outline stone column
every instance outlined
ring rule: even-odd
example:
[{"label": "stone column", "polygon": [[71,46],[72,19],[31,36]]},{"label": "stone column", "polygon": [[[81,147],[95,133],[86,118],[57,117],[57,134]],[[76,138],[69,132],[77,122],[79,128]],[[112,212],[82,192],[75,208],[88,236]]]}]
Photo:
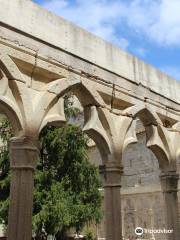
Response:
[{"label": "stone column", "polygon": [[174,172],[165,172],[160,175],[160,178],[162,190],[164,197],[165,208],[165,212],[166,220],[165,218],[166,224],[166,229],[170,230],[171,228],[173,231],[173,232],[167,234],[167,239],[172,240],[179,240],[180,238],[180,227],[178,217],[178,198],[177,194],[178,188],[178,183],[179,175]]},{"label": "stone column", "polygon": [[9,214],[8,223],[8,240],[32,240],[32,217],[33,195],[33,189],[34,181],[33,177],[38,155],[38,149],[36,143],[31,139],[25,138],[12,138],[10,145],[10,153],[11,169],[12,173],[11,177],[10,200]]},{"label": "stone column", "polygon": [[[121,197],[120,195],[121,183],[122,167],[113,165],[104,166],[103,172],[104,174],[104,191],[105,211],[105,220],[106,236],[106,240],[122,240],[122,231],[121,210]],[[102,174],[102,170],[101,168],[101,172]]]}]

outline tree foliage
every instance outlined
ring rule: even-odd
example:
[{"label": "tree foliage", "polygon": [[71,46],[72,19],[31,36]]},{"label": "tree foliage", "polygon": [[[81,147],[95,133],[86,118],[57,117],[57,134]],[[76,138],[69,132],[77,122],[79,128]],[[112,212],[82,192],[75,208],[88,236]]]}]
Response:
[{"label": "tree foliage", "polygon": [[[56,236],[56,239],[66,239],[68,230],[72,228],[79,232],[85,224],[92,221],[99,222],[101,215],[101,196],[99,192],[100,182],[97,168],[89,162],[87,151],[87,145],[88,139],[81,130],[80,126],[68,124],[66,124],[62,127],[57,127],[49,126],[43,129],[40,136],[41,147],[42,146],[37,168],[35,175],[34,200],[33,215],[33,231],[35,239],[45,239],[49,235]],[[0,222],[7,224],[7,216],[9,200],[10,177],[9,164],[9,159],[8,142],[12,135],[11,127],[7,120],[1,120],[0,133],[3,145],[0,149]],[[78,109],[74,109],[67,97],[66,102],[66,114],[68,118],[72,116],[75,117],[78,112]]]},{"label": "tree foliage", "polygon": [[2,117],[0,123],[0,223],[3,224],[3,223],[7,224],[8,216],[7,209],[8,211],[9,202],[10,182],[10,170],[9,172],[10,166],[9,158],[8,143],[9,141],[12,136],[12,130],[9,121],[4,117]]}]

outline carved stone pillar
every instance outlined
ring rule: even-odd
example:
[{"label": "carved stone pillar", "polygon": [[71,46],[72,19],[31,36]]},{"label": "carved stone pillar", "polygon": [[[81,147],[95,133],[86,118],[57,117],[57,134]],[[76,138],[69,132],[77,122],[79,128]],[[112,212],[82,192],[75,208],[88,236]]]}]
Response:
[{"label": "carved stone pillar", "polygon": [[36,167],[36,163],[38,155],[38,148],[36,144],[32,139],[24,138],[12,138],[10,145],[10,156],[12,176],[11,177],[10,200],[9,216],[8,223],[8,240],[32,240],[32,213],[33,199],[34,171]]},{"label": "carved stone pillar", "polygon": [[[104,208],[105,216],[106,240],[123,240],[122,236],[121,205],[121,200],[120,191],[121,187],[122,163],[122,155],[124,150],[129,144],[137,141],[135,132],[136,128],[136,123],[132,118],[125,114],[123,115],[119,115],[112,112],[105,108],[93,106],[87,106],[85,110],[85,125],[83,129],[96,143],[100,152],[103,164],[104,164],[103,174],[104,176],[104,192],[105,210]],[[101,172],[102,174],[102,167]]]},{"label": "carved stone pillar", "polygon": [[105,211],[105,217],[106,235],[106,239],[111,240],[121,240],[122,238],[122,231],[121,210],[121,197],[120,195],[121,183],[122,167],[114,165],[109,165],[109,163],[106,167],[105,165],[103,170],[101,168],[101,174],[103,171],[104,178],[104,191]]},{"label": "carved stone pillar", "polygon": [[165,207],[166,225],[166,229],[171,230],[172,228],[173,232],[171,233],[167,233],[167,239],[172,240],[179,240],[180,238],[180,229],[178,217],[178,196],[177,198],[178,184],[179,174],[176,174],[176,172],[165,172],[160,175],[160,177],[161,185],[164,197]]}]

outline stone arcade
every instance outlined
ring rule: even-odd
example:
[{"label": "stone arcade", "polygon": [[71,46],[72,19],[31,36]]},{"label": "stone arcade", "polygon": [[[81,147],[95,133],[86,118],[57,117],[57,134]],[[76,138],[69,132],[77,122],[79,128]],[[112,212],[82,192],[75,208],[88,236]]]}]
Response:
[{"label": "stone arcade", "polygon": [[63,106],[63,95],[69,91],[73,92],[78,98],[84,108],[85,116],[84,130],[95,142],[101,154],[103,165],[105,203],[106,235],[106,240],[122,240],[121,203],[120,191],[121,187],[121,177],[123,172],[122,155],[125,148],[131,143],[136,141],[135,130],[137,117],[141,120],[145,128],[147,140],[147,145],[157,157],[161,171],[160,178],[162,191],[164,196],[166,223],[165,229],[174,229],[173,234],[168,235],[170,240],[180,240],[178,215],[177,186],[179,176],[176,171],[176,162],[180,157],[180,83],[172,79],[159,71],[97,37],[50,13],[28,0],[0,0],[0,109],[2,113],[6,114],[12,123],[15,135],[10,144],[10,156],[12,173],[8,233],[8,240],[31,240],[33,174],[36,168],[36,161],[40,147],[38,141],[38,137],[41,130],[46,124],[63,124],[65,120]]}]

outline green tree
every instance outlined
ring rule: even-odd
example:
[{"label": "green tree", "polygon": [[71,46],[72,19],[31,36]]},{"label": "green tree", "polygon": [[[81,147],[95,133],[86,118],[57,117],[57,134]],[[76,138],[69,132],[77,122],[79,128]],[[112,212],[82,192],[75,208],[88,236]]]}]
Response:
[{"label": "green tree", "polygon": [[8,120],[4,117],[1,117],[0,124],[0,222],[1,224],[5,224],[7,225],[8,218],[7,209],[8,211],[9,202],[10,182],[10,172],[9,170],[10,166],[9,159],[8,142],[9,140],[12,136],[12,130]]},{"label": "green tree", "polygon": [[[40,136],[40,141],[42,146],[37,168],[35,175],[34,200],[33,219],[33,231],[35,240],[46,239],[48,235],[52,235],[61,240],[67,239],[67,231],[72,228],[77,232],[81,231],[81,230],[86,223],[92,222],[99,222],[101,218],[101,196],[99,192],[100,182],[97,168],[89,162],[87,151],[87,145],[88,139],[84,134],[78,125],[66,124],[62,127],[55,127],[49,126],[43,129]],[[2,120],[0,128],[0,132],[3,144],[0,153],[0,223],[5,222],[7,225],[7,215],[9,200],[9,191],[10,179],[9,162],[8,141],[12,135],[10,126],[7,120]],[[65,100],[65,113],[68,118],[74,117],[79,113],[78,109],[73,108],[71,101],[67,97]]]}]

